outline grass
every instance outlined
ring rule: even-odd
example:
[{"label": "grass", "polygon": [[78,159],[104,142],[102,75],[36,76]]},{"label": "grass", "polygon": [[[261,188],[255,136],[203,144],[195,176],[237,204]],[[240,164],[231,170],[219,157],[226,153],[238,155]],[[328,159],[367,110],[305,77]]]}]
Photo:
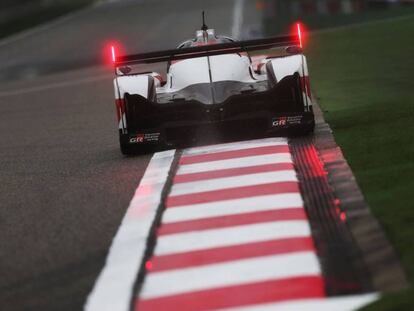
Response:
[{"label": "grass", "polygon": [[[313,87],[318,97],[326,119],[332,128],[337,142],[341,147],[374,214],[378,218],[395,248],[407,273],[410,283],[414,282],[414,153],[414,16],[404,18],[312,35],[306,48]],[[414,290],[412,288],[398,293],[386,295],[379,301],[365,310],[411,310],[414,303]]]},{"label": "grass", "polygon": [[323,14],[309,14],[301,16],[300,17],[288,14],[280,16],[275,16],[269,15],[268,19],[265,19],[263,27],[265,32],[268,36],[284,34],[292,31],[292,26],[296,21],[300,20],[311,30],[316,30],[328,28],[345,26],[351,24],[361,23],[366,22],[391,18],[397,16],[404,16],[414,14],[413,5],[409,6],[396,6],[386,9],[372,9],[351,14],[337,14],[333,15]]},{"label": "grass", "polygon": [[26,15],[20,16],[11,20],[6,22],[0,23],[0,38],[6,37],[13,34],[49,21],[73,11],[80,9],[87,6],[96,1],[97,0],[73,0],[65,2],[52,4],[45,7],[40,6],[32,11]]}]

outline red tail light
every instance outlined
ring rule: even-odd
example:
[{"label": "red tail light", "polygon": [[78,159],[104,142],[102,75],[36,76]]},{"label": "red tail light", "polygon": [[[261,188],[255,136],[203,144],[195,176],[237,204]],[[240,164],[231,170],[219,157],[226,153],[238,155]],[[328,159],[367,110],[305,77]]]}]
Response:
[{"label": "red tail light", "polygon": [[112,67],[119,61],[120,55],[124,55],[124,50],[122,44],[118,41],[111,39],[106,39],[108,40],[102,42],[101,45],[102,58],[101,58],[103,63],[111,67]]},{"label": "red tail light", "polygon": [[303,48],[302,35],[302,27],[300,23],[298,23],[296,24],[297,30],[297,34],[299,41],[299,45],[302,49]]},{"label": "red tail light", "polygon": [[297,23],[292,24],[290,29],[290,33],[297,38],[298,42],[298,46],[302,49],[304,48],[307,43],[307,29],[306,25],[299,21],[295,22]]},{"label": "red tail light", "polygon": [[116,61],[116,55],[115,46],[112,45],[111,48],[112,62],[115,63]]}]

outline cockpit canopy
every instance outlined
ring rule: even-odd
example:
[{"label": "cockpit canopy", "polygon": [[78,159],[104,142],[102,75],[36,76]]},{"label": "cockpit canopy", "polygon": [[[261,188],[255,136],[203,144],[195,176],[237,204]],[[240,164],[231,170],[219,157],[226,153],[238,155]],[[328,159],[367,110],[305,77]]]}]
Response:
[{"label": "cockpit canopy", "polygon": [[213,29],[207,29],[206,31],[202,30],[197,30],[196,33],[196,38],[185,41],[178,46],[177,48],[185,48],[201,46],[215,44],[223,43],[236,42],[232,38],[224,36],[216,36],[215,34],[215,30]]}]

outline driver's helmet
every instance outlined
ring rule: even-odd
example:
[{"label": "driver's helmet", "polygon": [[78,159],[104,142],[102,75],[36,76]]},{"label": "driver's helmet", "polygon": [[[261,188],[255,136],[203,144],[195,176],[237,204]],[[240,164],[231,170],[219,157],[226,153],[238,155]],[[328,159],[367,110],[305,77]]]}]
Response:
[{"label": "driver's helmet", "polygon": [[205,30],[197,30],[196,32],[196,36],[194,39],[185,41],[178,46],[178,48],[185,48],[201,46],[209,45],[214,44],[224,43],[235,42],[232,38],[224,36],[216,36],[215,34],[215,30],[213,29],[209,29]]}]

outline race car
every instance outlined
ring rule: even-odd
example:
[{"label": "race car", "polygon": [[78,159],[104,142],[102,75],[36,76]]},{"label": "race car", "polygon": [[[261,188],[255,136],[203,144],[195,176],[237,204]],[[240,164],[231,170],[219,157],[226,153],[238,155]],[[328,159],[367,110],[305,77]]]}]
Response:
[{"label": "race car", "polygon": [[196,31],[196,37],[180,44],[176,49],[125,56],[117,56],[115,46],[111,47],[116,76],[114,82],[121,150],[122,154],[130,154],[196,142],[204,137],[212,136],[226,139],[276,136],[305,134],[313,131],[315,125],[306,58],[303,54],[300,25],[297,26],[298,32],[292,35],[261,39],[237,41],[229,37],[217,35],[203,23],[201,30]]}]

